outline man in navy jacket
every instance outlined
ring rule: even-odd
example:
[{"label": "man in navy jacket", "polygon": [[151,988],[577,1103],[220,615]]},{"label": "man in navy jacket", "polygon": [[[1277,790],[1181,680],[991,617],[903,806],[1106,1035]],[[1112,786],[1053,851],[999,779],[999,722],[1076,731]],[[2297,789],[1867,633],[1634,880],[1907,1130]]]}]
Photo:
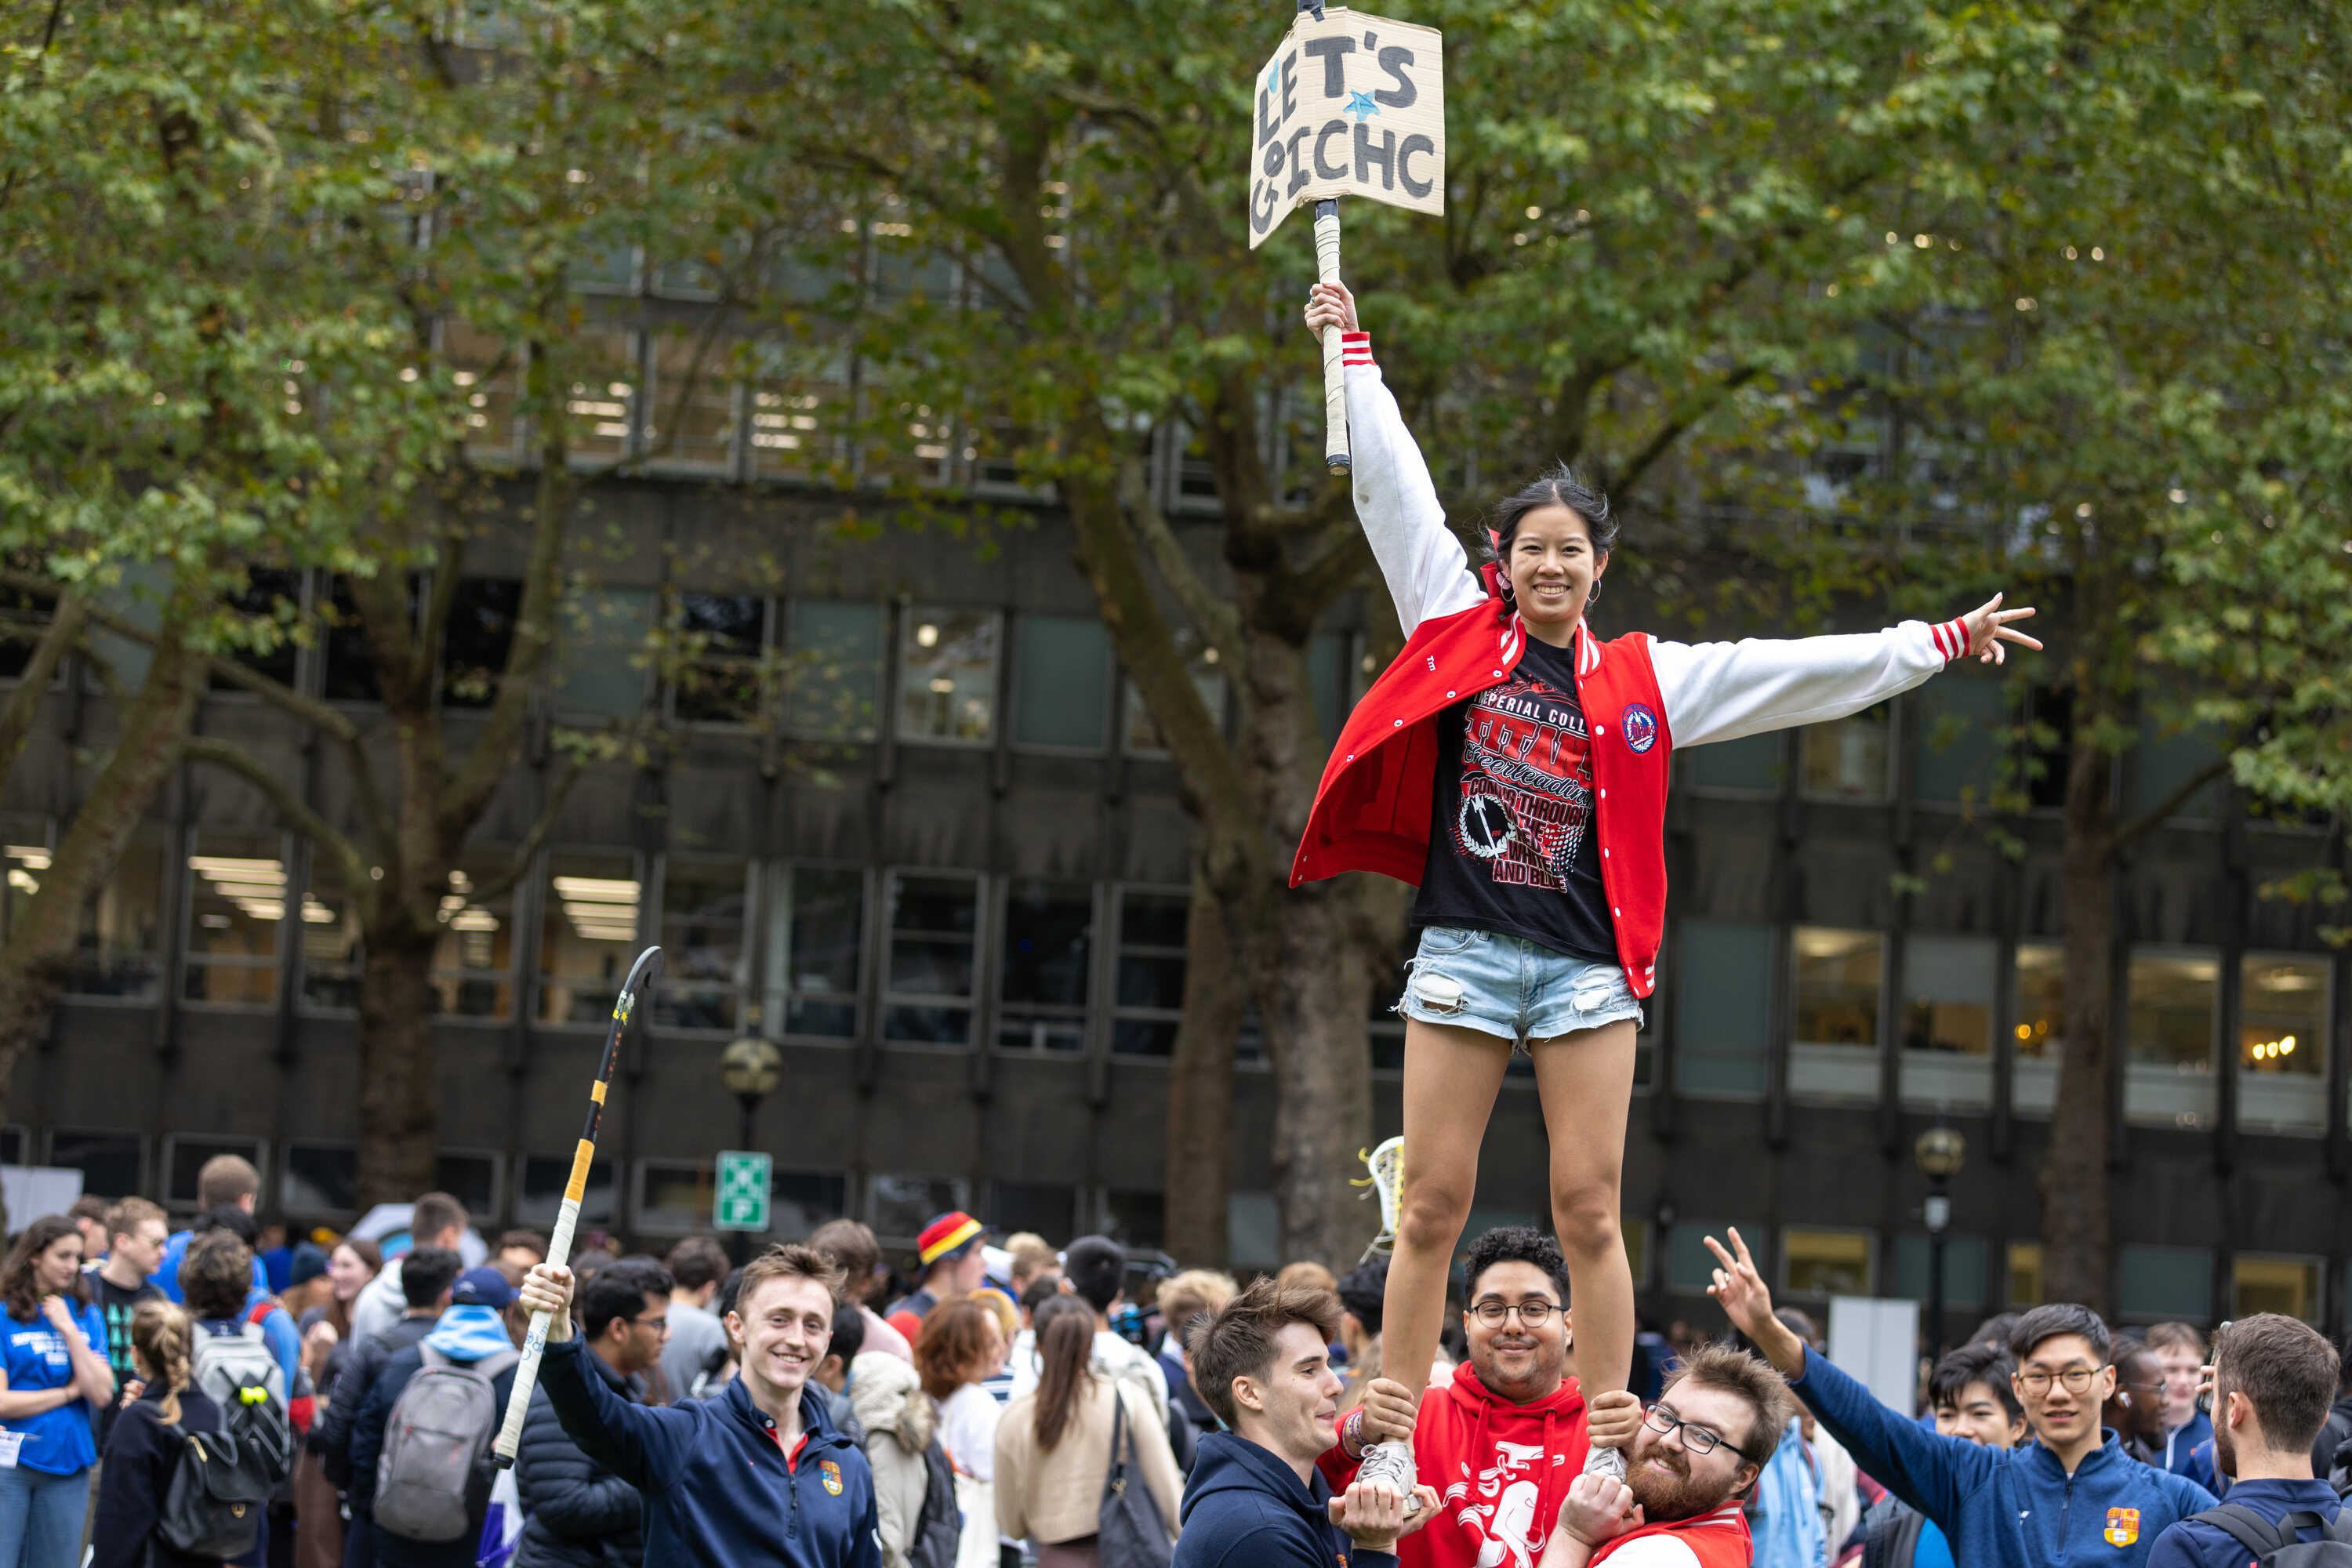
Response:
[{"label": "man in navy jacket", "polygon": [[1711,1237],[1705,1238],[1718,1265],[1710,1291],[1864,1470],[1937,1523],[1947,1534],[1955,1560],[1972,1568],[2056,1568],[2090,1563],[2104,1568],[2146,1568],[2156,1538],[2173,1524],[2215,1504],[2210,1493],[2186,1479],[2131,1459],[2098,1417],[2115,1382],[2106,1325],[2087,1308],[2063,1304],[2039,1307],[2021,1317],[2011,1342],[2019,1364],[2012,1380],[2036,1441],[2016,1449],[1992,1448],[1928,1432],[1877,1401],[1866,1388],[1816,1354],[1772,1315],[1769,1295],[1736,1229],[1729,1233],[1736,1254]]},{"label": "man in navy jacket", "polygon": [[[2352,1536],[2352,1519],[2338,1522],[2340,1504],[2331,1486],[2313,1474],[2312,1448],[2337,1387],[2339,1357],[2327,1341],[2305,1324],[2283,1315],[2265,1313],[2237,1321],[2215,1337],[2213,1425],[2216,1462],[2221,1473],[2233,1477],[2224,1508],[2171,1526],[2157,1542],[2147,1568],[2238,1568],[2289,1541],[2315,1542],[2338,1530]],[[2306,1515],[2290,1531],[2282,1528],[2293,1515]]]},{"label": "man in navy jacket", "polygon": [[1337,1338],[1341,1307],[1334,1293],[1261,1279],[1193,1329],[1190,1343],[1194,1386],[1227,1430],[1202,1437],[1183,1500],[1173,1568],[1396,1568],[1395,1541],[1434,1516],[1439,1500],[1434,1488],[1417,1486],[1418,1513],[1407,1523],[1404,1499],[1384,1484],[1360,1482],[1336,1500],[1314,1462],[1331,1443],[1341,1381],[1329,1364],[1328,1345]]},{"label": "man in navy jacket", "polygon": [[741,1373],[717,1396],[663,1408],[630,1404],[584,1363],[585,1347],[572,1332],[570,1268],[541,1263],[528,1275],[520,1297],[527,1307],[551,1314],[541,1380],[564,1430],[588,1457],[635,1487],[645,1498],[645,1568],[882,1568],[876,1496],[866,1458],[826,1415],[823,1387],[809,1376],[826,1353],[843,1281],[839,1268],[804,1246],[774,1247],[745,1267],[736,1306],[724,1321],[740,1352]]}]

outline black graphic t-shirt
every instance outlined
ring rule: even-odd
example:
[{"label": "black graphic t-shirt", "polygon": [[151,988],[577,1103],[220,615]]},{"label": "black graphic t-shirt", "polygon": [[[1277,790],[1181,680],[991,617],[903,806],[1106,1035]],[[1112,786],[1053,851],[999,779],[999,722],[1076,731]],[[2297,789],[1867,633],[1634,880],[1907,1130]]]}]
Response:
[{"label": "black graphic t-shirt", "polygon": [[[129,1290],[117,1286],[93,1268],[86,1275],[95,1304],[99,1307],[106,1328],[106,1344],[101,1348],[115,1373],[117,1387],[138,1375],[131,1348],[131,1328],[137,1308],[146,1301],[168,1300],[161,1289],[147,1281]],[[102,1452],[104,1439],[118,1412],[118,1403],[110,1400],[100,1413],[98,1436]]]},{"label": "black graphic t-shirt", "polygon": [[1519,663],[1504,682],[1447,710],[1439,719],[1440,757],[1429,851],[1411,923],[1465,927],[1512,935],[1568,956],[1615,963],[1614,931],[1601,878],[1588,733],[1575,691],[1572,652],[1529,637]]}]

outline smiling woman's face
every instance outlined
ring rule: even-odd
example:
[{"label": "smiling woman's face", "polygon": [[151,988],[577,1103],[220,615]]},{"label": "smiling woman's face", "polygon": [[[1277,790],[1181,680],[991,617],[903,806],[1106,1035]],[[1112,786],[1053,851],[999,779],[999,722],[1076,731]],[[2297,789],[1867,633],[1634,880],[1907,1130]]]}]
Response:
[{"label": "smiling woman's face", "polygon": [[1582,516],[1565,505],[1540,506],[1523,515],[1507,543],[1505,566],[1517,608],[1531,627],[1571,628],[1581,618],[1593,584],[1606,570],[1607,557],[1594,552],[1590,525]]}]

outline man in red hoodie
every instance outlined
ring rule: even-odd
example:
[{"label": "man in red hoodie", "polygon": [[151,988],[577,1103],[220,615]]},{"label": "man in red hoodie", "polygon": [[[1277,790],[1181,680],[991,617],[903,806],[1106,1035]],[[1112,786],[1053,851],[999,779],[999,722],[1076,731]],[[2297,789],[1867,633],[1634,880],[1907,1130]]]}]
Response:
[{"label": "man in red hoodie", "polygon": [[1440,1517],[1398,1543],[1401,1568],[1535,1568],[1573,1479],[1580,1474],[1595,1423],[1621,1450],[1630,1446],[1642,1419],[1639,1402],[1624,1391],[1598,1397],[1590,1417],[1578,1381],[1566,1372],[1570,1342],[1566,1266],[1555,1239],[1530,1226],[1491,1229],[1471,1243],[1465,1262],[1468,1362],[1423,1395],[1416,1413],[1402,1385],[1384,1378],[1369,1384],[1362,1407],[1340,1418],[1338,1442],[1318,1463],[1335,1491],[1346,1491],[1367,1443],[1412,1436],[1418,1480],[1441,1494]]},{"label": "man in red hoodie", "polygon": [[1795,1410],[1795,1401],[1779,1373],[1761,1358],[1722,1343],[1693,1352],[1650,1410],[1628,1455],[1629,1468],[1624,1482],[1599,1475],[1578,1478],[1569,1489],[1538,1568],[1750,1568],[1755,1551],[1741,1507]]}]

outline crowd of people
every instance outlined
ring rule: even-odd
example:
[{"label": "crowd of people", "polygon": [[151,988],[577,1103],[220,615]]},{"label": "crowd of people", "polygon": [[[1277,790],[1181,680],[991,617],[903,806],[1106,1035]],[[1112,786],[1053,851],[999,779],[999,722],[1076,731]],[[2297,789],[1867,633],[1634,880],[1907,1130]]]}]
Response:
[{"label": "crowd of people", "polygon": [[[2352,1400],[2337,1348],[2303,1322],[2269,1313],[2205,1334],[2184,1323],[2119,1334],[2086,1308],[2059,1302],[1994,1319],[1927,1368],[1912,1407],[1890,1405],[1832,1362],[1811,1321],[1774,1303],[1738,1232],[1710,1238],[1723,1337],[1643,1335],[1633,1389],[1580,1384],[1566,1257],[1549,1233],[1511,1226],[1469,1238],[1445,1344],[1430,1366],[1384,1366],[1385,1261],[1337,1276],[1310,1261],[1244,1283],[1219,1270],[1146,1268],[1108,1237],[997,1237],[971,1214],[940,1215],[902,1276],[867,1226],[842,1218],[738,1267],[703,1236],[653,1255],[616,1255],[596,1237],[558,1267],[535,1232],[482,1239],[457,1199],[420,1195],[404,1235],[298,1240],[257,1226],[253,1167],[228,1156],[205,1167],[195,1223],[174,1231],[161,1206],[132,1196],[26,1224],[0,1265],[0,1568],[299,1564],[302,1568],[600,1568],[766,1563],[805,1568],[1930,1568],[2080,1563],[2242,1568],[2285,1547],[2352,1549]],[[492,1461],[532,1312],[549,1313],[548,1343],[511,1469]],[[1366,1455],[1387,1443],[1412,1452],[1409,1488],[1367,1472]],[[1587,1467],[1596,1445],[1624,1457],[1623,1478]]]}]

